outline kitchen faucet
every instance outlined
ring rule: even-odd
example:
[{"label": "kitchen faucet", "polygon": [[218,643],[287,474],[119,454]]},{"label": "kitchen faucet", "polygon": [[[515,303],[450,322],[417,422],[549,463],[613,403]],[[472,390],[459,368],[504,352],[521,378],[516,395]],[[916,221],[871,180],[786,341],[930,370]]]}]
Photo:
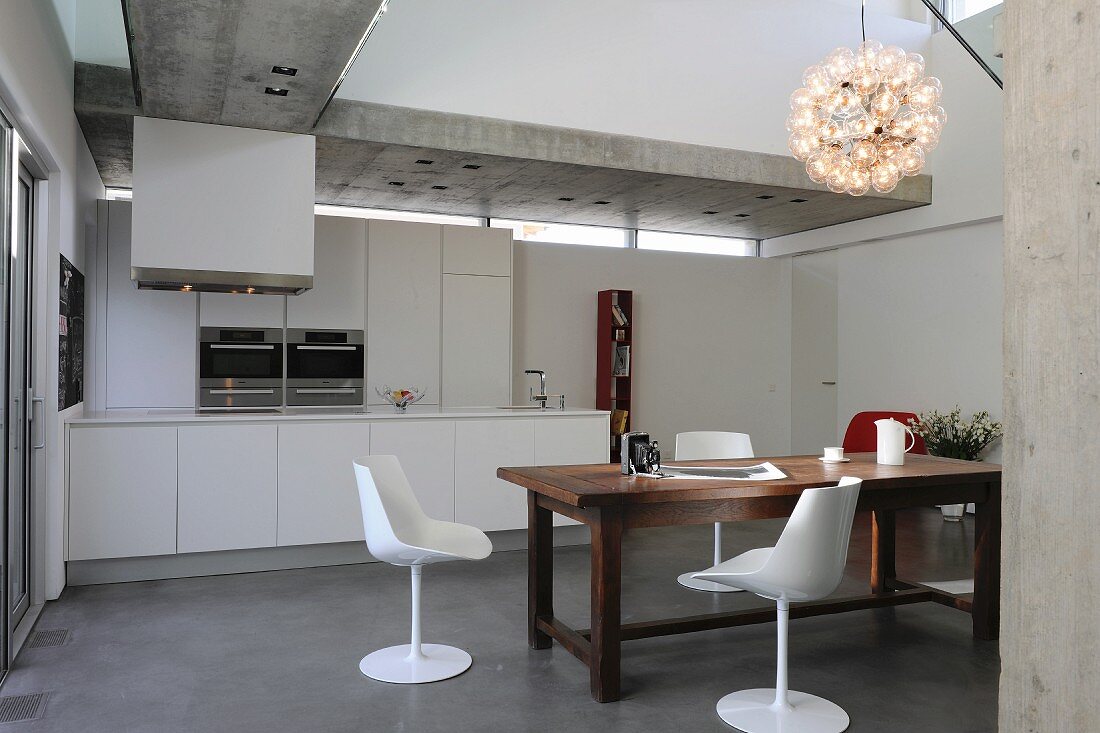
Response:
[{"label": "kitchen faucet", "polygon": [[565,395],[548,395],[546,389],[546,375],[545,371],[541,370],[528,369],[523,372],[527,375],[538,375],[540,382],[540,389],[538,394],[535,393],[533,385],[529,389],[530,401],[541,403],[541,408],[545,410],[547,406],[547,402],[550,397],[560,397],[560,409],[565,410]]}]

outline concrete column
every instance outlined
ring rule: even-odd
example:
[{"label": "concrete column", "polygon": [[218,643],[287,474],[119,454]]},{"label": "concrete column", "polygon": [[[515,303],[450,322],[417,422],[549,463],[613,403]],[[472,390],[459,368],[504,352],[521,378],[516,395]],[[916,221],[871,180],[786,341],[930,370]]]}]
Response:
[{"label": "concrete column", "polygon": [[1100,731],[1100,284],[1097,277],[1100,251],[1100,7],[1096,0],[1014,0],[1005,3],[1005,178],[1004,405],[1005,420],[1000,715],[1000,731]]}]

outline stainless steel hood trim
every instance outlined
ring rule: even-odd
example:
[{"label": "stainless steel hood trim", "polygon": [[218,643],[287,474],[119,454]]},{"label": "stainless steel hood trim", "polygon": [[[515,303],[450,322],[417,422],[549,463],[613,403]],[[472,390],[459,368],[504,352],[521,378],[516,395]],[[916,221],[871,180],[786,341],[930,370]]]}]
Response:
[{"label": "stainless steel hood trim", "polygon": [[256,294],[299,294],[313,288],[313,276],[264,273],[172,269],[148,267],[131,267],[131,278],[140,289],[180,290],[189,285],[192,292],[212,291],[217,292],[245,292],[251,287]]}]

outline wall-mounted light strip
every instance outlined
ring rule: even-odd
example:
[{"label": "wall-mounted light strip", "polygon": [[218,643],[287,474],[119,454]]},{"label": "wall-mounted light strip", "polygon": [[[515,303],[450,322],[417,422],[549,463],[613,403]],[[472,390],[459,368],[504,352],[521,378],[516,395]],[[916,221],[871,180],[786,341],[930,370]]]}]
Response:
[{"label": "wall-mounted light strip", "polygon": [[312,126],[314,129],[319,123],[321,118],[335,97],[339,89],[361,52],[374,29],[387,9],[389,0],[383,0],[369,24],[366,30],[333,87]]}]

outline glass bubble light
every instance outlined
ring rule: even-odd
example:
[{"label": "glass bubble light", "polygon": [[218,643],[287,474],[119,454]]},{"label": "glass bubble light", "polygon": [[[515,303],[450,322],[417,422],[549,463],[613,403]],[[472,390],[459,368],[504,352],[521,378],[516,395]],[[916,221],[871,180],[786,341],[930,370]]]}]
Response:
[{"label": "glass bubble light", "polygon": [[917,175],[923,167],[927,153],[937,146],[947,116],[939,104],[943,86],[938,78],[925,75],[924,57],[906,51],[868,39],[855,50],[843,47],[833,50],[820,64],[809,67],[803,75],[803,86],[792,93],[787,128],[791,135],[788,146],[794,158],[806,163],[807,174],[815,183],[824,183],[832,191],[860,197],[872,189],[884,194],[894,189],[902,177]]}]

